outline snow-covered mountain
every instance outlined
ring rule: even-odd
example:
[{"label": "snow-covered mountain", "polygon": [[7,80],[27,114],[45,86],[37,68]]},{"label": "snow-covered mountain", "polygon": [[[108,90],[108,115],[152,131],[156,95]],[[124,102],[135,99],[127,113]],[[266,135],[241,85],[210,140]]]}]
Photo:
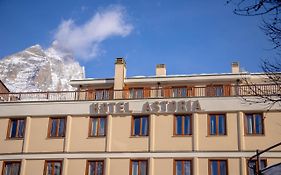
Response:
[{"label": "snow-covered mountain", "polygon": [[44,50],[40,45],[35,45],[28,48],[22,51],[6,57],[0,60],[0,78],[4,83],[12,92],[51,91],[55,91],[72,90],[73,88],[69,84],[70,79],[80,79],[84,78],[84,68],[80,66],[78,62],[74,60],[71,54],[68,54],[64,52],[60,52],[54,43],[50,48]]}]

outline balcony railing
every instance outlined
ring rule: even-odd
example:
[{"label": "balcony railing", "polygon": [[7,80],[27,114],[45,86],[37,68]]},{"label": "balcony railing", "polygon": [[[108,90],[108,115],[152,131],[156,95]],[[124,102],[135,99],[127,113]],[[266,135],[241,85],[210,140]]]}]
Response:
[{"label": "balcony railing", "polygon": [[104,90],[74,91],[59,91],[37,92],[31,92],[9,93],[0,93],[0,102],[20,102],[43,101],[79,101],[96,100],[94,101],[102,100],[125,99],[133,99],[166,98],[179,98],[208,97],[222,97],[245,96],[256,96],[260,95],[267,96],[276,96],[281,95],[281,85],[263,84],[258,85],[231,85],[211,86],[197,87],[155,88],[143,88],[124,90]]}]

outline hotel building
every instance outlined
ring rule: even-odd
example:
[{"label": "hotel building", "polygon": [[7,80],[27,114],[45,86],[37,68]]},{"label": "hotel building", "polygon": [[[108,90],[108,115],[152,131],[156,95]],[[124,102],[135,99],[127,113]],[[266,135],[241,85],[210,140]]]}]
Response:
[{"label": "hotel building", "polygon": [[[263,103],[249,103],[242,98],[256,99],[251,87],[243,84],[241,80],[246,78],[250,81],[258,84],[254,88],[266,90],[269,94],[280,93],[280,86],[272,84],[263,84],[264,73],[241,73],[238,63],[233,63],[231,73],[217,74],[183,75],[166,75],[166,67],[162,64],[156,66],[156,75],[143,77],[127,77],[125,59],[117,58],[115,64],[115,74],[114,78],[73,80],[70,84],[78,89],[74,91],[60,92],[14,93],[5,91],[1,93],[0,110],[0,175],[7,175],[170,175],[246,175],[255,174],[247,167],[247,160],[256,153],[256,149],[263,150],[281,141],[281,119],[280,106],[274,105],[269,108]],[[262,155],[260,167],[264,167],[281,162],[281,146]]]}]

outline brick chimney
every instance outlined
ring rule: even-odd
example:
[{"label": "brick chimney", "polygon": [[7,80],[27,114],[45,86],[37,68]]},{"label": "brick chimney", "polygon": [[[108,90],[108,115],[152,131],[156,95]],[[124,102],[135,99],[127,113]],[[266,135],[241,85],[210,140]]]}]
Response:
[{"label": "brick chimney", "polygon": [[157,64],[156,67],[156,76],[166,76],[166,65],[164,64]]},{"label": "brick chimney", "polygon": [[232,72],[233,74],[237,74],[240,73],[240,69],[239,62],[232,62],[231,69],[232,67]]}]

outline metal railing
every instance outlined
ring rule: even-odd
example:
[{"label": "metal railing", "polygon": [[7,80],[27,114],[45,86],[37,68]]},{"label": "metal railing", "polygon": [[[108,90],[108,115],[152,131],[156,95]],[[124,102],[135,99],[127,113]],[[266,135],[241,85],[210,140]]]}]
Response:
[{"label": "metal railing", "polygon": [[186,97],[190,98],[195,97],[220,97],[243,96],[256,96],[260,95],[267,96],[281,96],[281,85],[271,84],[260,84],[258,85],[223,85],[219,86],[217,85],[213,86],[191,87],[157,88],[142,88],[122,90],[110,90],[106,89],[102,90],[72,91],[59,91],[37,92],[0,93],[0,102],[20,102],[43,101],[75,101],[98,100],[128,99],[137,99],[160,98],[184,98]]}]

